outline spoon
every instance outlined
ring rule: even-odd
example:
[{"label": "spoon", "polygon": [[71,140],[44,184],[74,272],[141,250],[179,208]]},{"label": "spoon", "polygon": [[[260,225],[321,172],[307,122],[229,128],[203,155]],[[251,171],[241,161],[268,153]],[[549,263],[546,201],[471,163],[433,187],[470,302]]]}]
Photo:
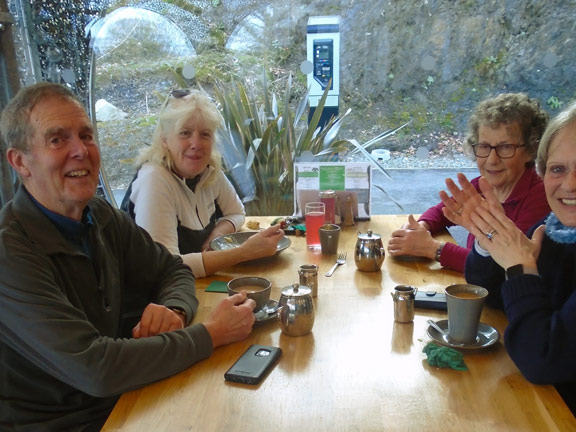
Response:
[{"label": "spoon", "polygon": [[279,303],[273,300],[269,300],[262,308],[261,310],[265,312],[267,314],[273,314],[279,311]]},{"label": "spoon", "polygon": [[440,333],[442,335],[446,337],[448,337],[448,332],[443,329],[434,321],[430,319],[426,321],[428,322],[427,323]]},{"label": "spoon", "polygon": [[462,343],[458,343],[453,341],[450,339],[448,331],[444,330],[434,321],[430,319],[426,321],[428,322],[427,323],[440,333],[444,338],[444,340],[448,342],[451,346],[458,347],[462,347],[466,345],[467,344]]}]

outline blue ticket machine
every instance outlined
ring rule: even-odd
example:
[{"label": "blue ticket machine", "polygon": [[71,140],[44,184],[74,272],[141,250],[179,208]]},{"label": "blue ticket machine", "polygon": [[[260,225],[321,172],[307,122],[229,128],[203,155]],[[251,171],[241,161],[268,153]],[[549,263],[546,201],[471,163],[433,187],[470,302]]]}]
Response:
[{"label": "blue ticket machine", "polygon": [[310,108],[308,120],[310,121],[316,109],[319,101],[327,86],[331,83],[324,109],[320,121],[319,125],[324,126],[332,116],[337,116],[339,112],[339,53],[340,49],[339,16],[315,16],[309,18],[307,28],[307,59],[313,66],[312,71],[308,76],[307,83],[310,88],[309,98]]}]

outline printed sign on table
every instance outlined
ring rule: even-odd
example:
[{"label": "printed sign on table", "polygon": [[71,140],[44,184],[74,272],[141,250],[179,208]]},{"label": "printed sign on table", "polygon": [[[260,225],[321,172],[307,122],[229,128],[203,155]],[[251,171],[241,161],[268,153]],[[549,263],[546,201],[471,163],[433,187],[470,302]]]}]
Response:
[{"label": "printed sign on table", "polygon": [[360,220],[370,220],[371,188],[371,164],[360,162],[316,162],[294,163],[294,216],[302,217],[302,210],[308,202],[320,201],[320,191],[333,189],[336,193],[341,215],[343,214],[344,206],[349,196],[352,203],[355,219]]}]

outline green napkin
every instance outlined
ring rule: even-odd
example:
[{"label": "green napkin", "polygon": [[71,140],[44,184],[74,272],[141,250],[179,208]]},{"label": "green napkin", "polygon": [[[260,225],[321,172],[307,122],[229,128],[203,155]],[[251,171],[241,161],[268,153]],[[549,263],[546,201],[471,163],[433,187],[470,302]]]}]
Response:
[{"label": "green napkin", "polygon": [[227,286],[227,282],[221,281],[214,281],[209,284],[209,286],[204,291],[209,292],[228,293]]},{"label": "green napkin", "polygon": [[468,370],[468,369],[463,360],[463,354],[460,352],[452,348],[438,345],[433,342],[429,342],[422,350],[427,356],[428,365],[432,366],[446,368],[451,368],[455,370],[464,371]]}]

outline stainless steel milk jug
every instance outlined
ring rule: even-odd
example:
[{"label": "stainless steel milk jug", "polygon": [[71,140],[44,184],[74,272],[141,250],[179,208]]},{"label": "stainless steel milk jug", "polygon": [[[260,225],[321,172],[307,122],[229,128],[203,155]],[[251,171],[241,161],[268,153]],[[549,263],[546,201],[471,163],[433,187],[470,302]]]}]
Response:
[{"label": "stainless steel milk jug", "polygon": [[413,321],[414,317],[414,301],[417,290],[417,288],[409,285],[398,285],[391,294],[394,302],[394,320],[401,323],[408,323]]}]

